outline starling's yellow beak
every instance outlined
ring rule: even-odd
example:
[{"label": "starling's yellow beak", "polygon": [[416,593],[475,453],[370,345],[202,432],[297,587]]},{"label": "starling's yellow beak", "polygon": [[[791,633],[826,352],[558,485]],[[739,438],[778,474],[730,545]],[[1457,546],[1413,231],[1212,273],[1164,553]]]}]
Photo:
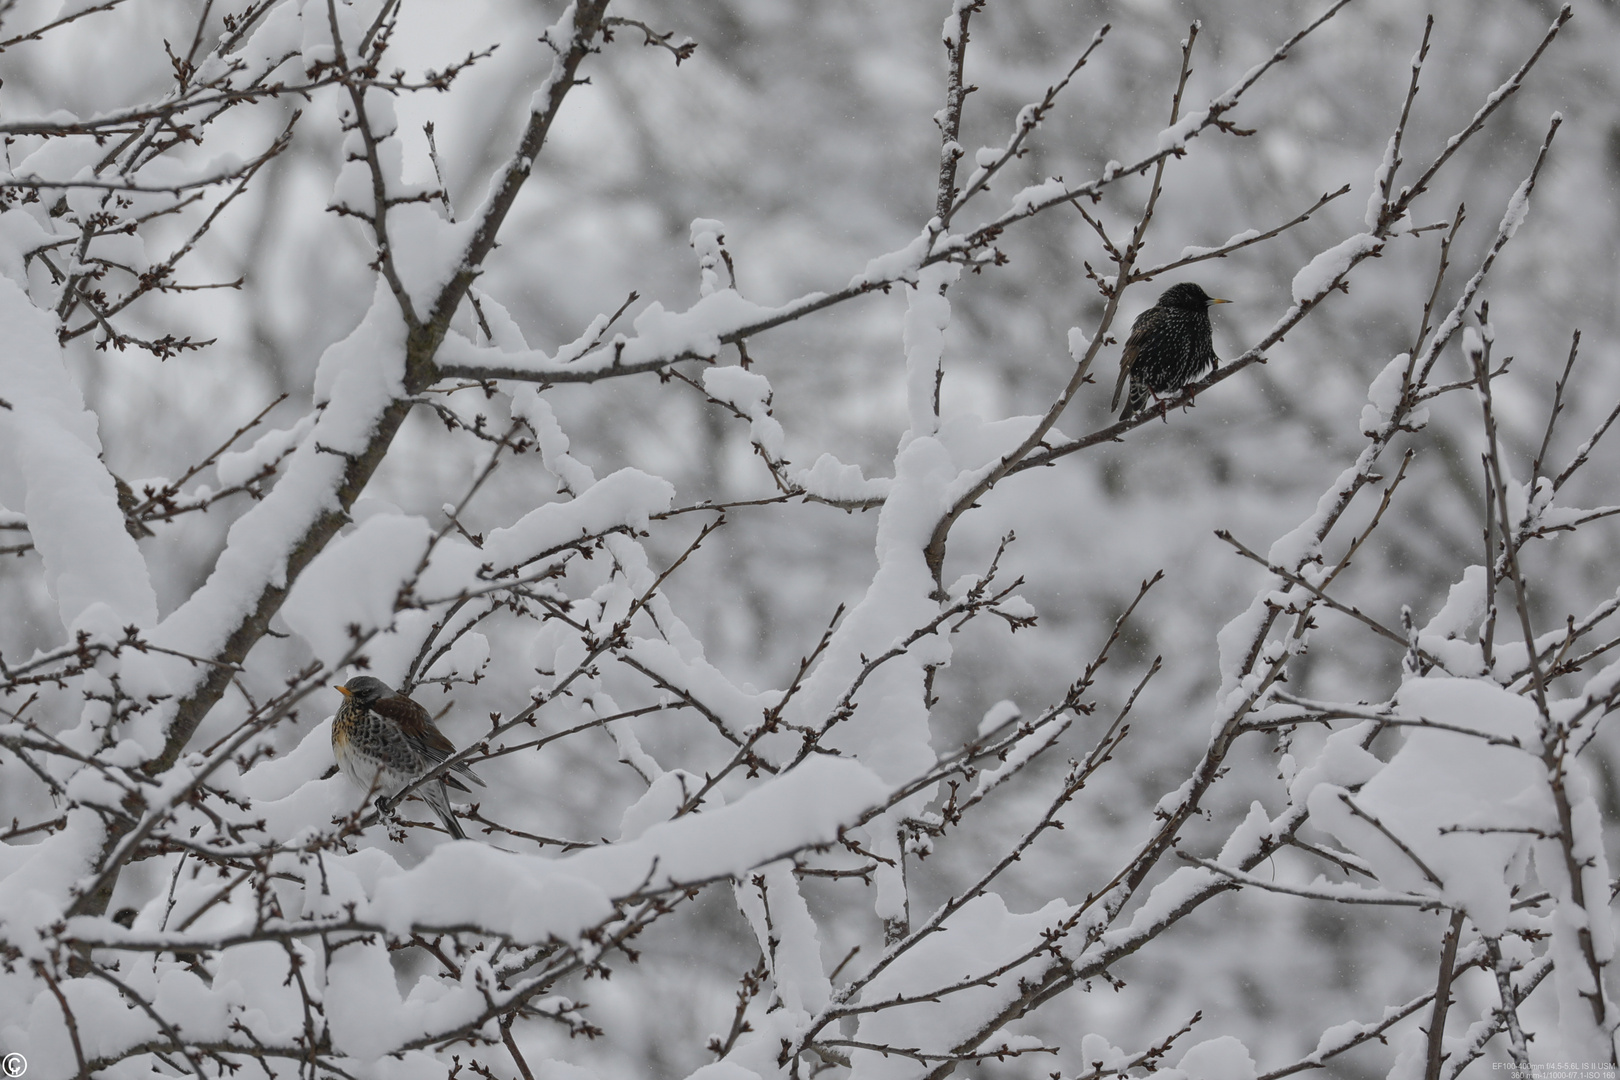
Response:
[{"label": "starling's yellow beak", "polygon": [[1211,298],[1207,301],[1210,305],[1232,303],[1233,301],[1227,299]]},{"label": "starling's yellow beak", "polygon": [[334,688],[344,695],[347,698],[352,698],[352,693],[345,685],[335,685]]}]

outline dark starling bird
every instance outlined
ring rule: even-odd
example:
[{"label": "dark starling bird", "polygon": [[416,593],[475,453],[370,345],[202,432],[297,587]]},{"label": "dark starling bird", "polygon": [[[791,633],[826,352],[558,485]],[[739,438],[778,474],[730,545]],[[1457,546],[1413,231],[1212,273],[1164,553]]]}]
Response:
[{"label": "dark starling bird", "polygon": [[[341,770],[361,789],[378,796],[380,808],[387,810],[397,793],[455,753],[455,746],[437,729],[425,708],[372,676],[359,676],[335,688],[345,695],[331,728],[334,756]],[[457,776],[485,786],[466,764],[459,764],[414,792],[431,806],[454,839],[466,838],[449,806],[448,788],[471,791]]]},{"label": "dark starling bird", "polygon": [[1209,306],[1231,301],[1209,297],[1198,284],[1180,283],[1165,290],[1154,307],[1147,309],[1136,319],[1122,356],[1119,378],[1110,408],[1118,408],[1128,377],[1131,389],[1119,417],[1126,420],[1143,409],[1149,396],[1172,393],[1220,363],[1213,349]]}]

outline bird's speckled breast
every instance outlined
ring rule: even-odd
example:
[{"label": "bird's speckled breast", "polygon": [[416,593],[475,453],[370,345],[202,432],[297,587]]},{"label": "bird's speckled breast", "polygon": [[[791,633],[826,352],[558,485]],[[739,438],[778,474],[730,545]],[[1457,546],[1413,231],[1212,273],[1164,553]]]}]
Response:
[{"label": "bird's speckled breast", "polygon": [[1219,361],[1214,352],[1210,321],[1205,313],[1168,309],[1165,313],[1158,343],[1151,356],[1139,359],[1137,366],[1143,378],[1154,390],[1162,393],[1172,391],[1203,374]]},{"label": "bird's speckled breast", "polygon": [[366,710],[344,707],[333,721],[332,734],[334,756],[340,769],[359,787],[370,790],[375,783],[378,794],[390,797],[423,771],[393,725]]}]

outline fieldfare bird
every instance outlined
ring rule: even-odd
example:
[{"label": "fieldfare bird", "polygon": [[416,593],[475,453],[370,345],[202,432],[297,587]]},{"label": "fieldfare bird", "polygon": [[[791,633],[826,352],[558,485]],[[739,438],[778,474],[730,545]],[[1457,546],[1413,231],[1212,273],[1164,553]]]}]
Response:
[{"label": "fieldfare bird", "polygon": [[1122,354],[1120,372],[1110,409],[1118,408],[1128,378],[1130,390],[1119,419],[1129,419],[1141,410],[1150,396],[1172,393],[1220,363],[1213,348],[1211,323],[1207,308],[1231,301],[1209,297],[1196,283],[1181,283],[1168,288],[1155,305],[1137,317]]},{"label": "fieldfare bird", "polygon": [[[425,708],[372,676],[358,676],[335,688],[345,696],[330,729],[334,756],[341,771],[363,790],[378,797],[379,810],[390,811],[394,796],[456,752],[453,743],[437,729]],[[466,839],[449,805],[448,787],[470,792],[461,779],[485,786],[466,764],[459,764],[414,791],[435,811],[452,837]]]}]

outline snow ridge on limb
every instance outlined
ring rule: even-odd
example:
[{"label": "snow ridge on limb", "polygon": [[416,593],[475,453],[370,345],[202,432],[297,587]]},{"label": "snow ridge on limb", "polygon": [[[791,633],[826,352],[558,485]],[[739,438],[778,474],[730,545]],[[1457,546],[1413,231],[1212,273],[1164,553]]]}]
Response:
[{"label": "snow ridge on limb", "polygon": [[125,524],[112,477],[100,459],[101,446],[94,414],[84,408],[82,396],[70,377],[50,317],[34,306],[11,278],[0,278],[0,325],[7,327],[7,345],[0,357],[0,398],[11,406],[0,410],[0,455],[17,468],[16,474],[6,471],[4,488],[0,494],[8,504],[23,508],[31,536],[44,561],[46,586],[54,597],[63,626],[70,631],[86,630],[100,638],[119,639],[125,626],[149,627],[157,621],[157,603],[144,560]]},{"label": "snow ridge on limb", "polygon": [[[773,883],[771,915],[785,1000],[799,1009],[824,1007],[831,987],[819,970],[813,926],[792,882],[789,859],[802,849],[836,842],[843,830],[888,797],[889,787],[856,762],[820,755],[756,788],[731,806],[652,825],[635,838],[558,858],[515,854],[482,844],[444,844],[408,870],[378,850],[323,856],[319,870],[295,857],[282,857],[283,872],[311,878],[311,910],[223,934],[225,956],[260,942],[345,932],[370,936],[333,953],[347,956],[323,975],[335,1052],[358,1061],[370,1061],[464,1036],[555,982],[561,970],[583,966],[612,947],[613,938],[603,933],[648,900],[725,878],[746,879],[756,867]],[[429,999],[399,996],[383,936],[408,940],[413,933],[463,925],[472,902],[476,924],[520,944],[563,944],[562,964],[504,974],[511,983],[497,992],[485,978],[437,989]],[[150,952],[221,947],[220,929],[177,931],[139,924],[127,930],[104,919],[80,918],[69,931],[88,943]],[[100,1013],[132,1022],[110,1025],[96,1052],[113,1061],[152,1036],[136,1007],[113,998],[97,1004]],[[38,1014],[33,1021],[42,1066],[51,1060],[72,1075],[71,1052],[58,1044],[47,1059],[45,1037],[61,1035],[59,1015]],[[223,1004],[198,981],[192,992],[203,1017],[227,1014]],[[234,1034],[222,1021],[217,1041],[244,1052],[255,1049],[254,1033]],[[265,1041],[280,1056],[298,1054],[295,1027]]]}]

